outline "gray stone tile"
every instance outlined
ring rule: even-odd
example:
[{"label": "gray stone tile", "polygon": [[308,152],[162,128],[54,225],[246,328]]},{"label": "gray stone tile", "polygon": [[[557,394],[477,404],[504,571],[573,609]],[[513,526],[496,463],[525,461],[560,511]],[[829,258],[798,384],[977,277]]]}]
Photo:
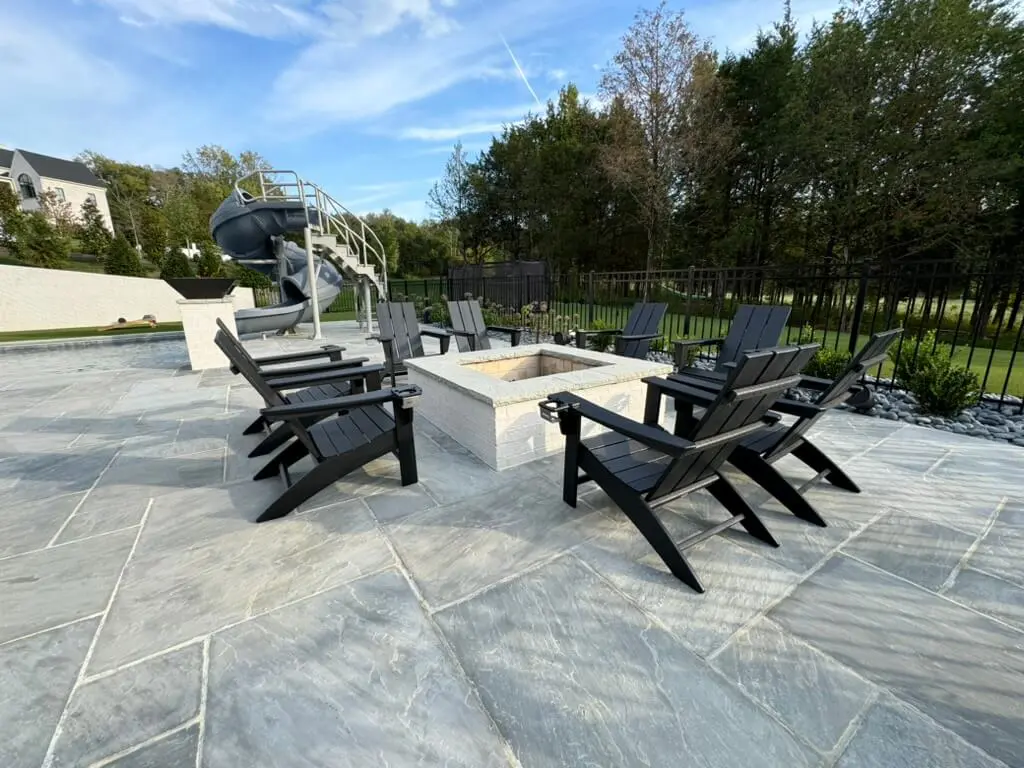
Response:
[{"label": "gray stone tile", "polygon": [[941,459],[949,453],[949,447],[942,442],[923,439],[924,436],[936,430],[922,430],[923,435],[916,430],[907,429],[900,431],[869,450],[866,455],[870,460],[908,471],[916,476],[921,476]]},{"label": "gray stone tile", "polygon": [[0,764],[6,768],[37,768],[42,762],[51,738],[85,657],[98,623],[97,619],[77,623],[17,641],[0,647]]},{"label": "gray stone tile", "polygon": [[222,449],[184,456],[164,458],[127,453],[118,456],[96,487],[96,490],[119,487],[134,490],[147,497],[155,497],[189,488],[199,488],[217,485],[223,482],[224,468],[224,454]]},{"label": "gray stone tile", "polygon": [[367,504],[381,523],[387,523],[396,522],[414,513],[437,506],[437,502],[421,487],[415,485],[411,486],[400,487],[369,496],[365,499]]},{"label": "gray stone tile", "polygon": [[180,768],[195,766],[199,737],[199,725],[194,725],[176,732],[149,745],[106,764],[105,768]]},{"label": "gray stone tile", "polygon": [[785,632],[769,620],[762,620],[749,629],[735,636],[720,654],[714,658],[713,665],[755,699],[770,709],[796,733],[823,752],[831,751],[873,694],[874,688],[848,669]]},{"label": "gray stone tile", "polygon": [[0,557],[5,557],[45,547],[82,500],[85,494],[80,492],[34,502],[5,504],[0,499]]},{"label": "gray stone tile", "polygon": [[13,557],[0,562],[0,642],[35,632],[89,615],[105,608],[135,538],[135,531],[130,530]]},{"label": "gray stone tile", "polygon": [[407,516],[385,528],[400,556],[416,580],[426,600],[435,608],[463,597],[583,541],[603,519],[589,508],[570,508],[547,484],[522,485],[514,481],[491,491],[444,507],[437,507]]},{"label": "gray stone tile", "polygon": [[873,568],[840,556],[830,561],[769,614],[780,626],[921,710],[920,711],[996,757],[1013,764],[1020,754],[1020,734],[1024,732],[1024,711],[1019,694],[1024,687],[1024,635],[1016,631]]},{"label": "gray stone tile", "polygon": [[569,555],[438,614],[436,618],[523,766],[620,766],[661,765],[680,759],[688,765],[732,767],[750,764],[756,755],[757,765],[791,768],[818,763],[806,748],[664,630],[659,628]]},{"label": "gray stone tile", "polygon": [[391,554],[362,503],[352,502],[259,525],[251,523],[278,491],[261,483],[245,483],[163,496],[155,501],[132,562],[128,568],[92,660],[91,673],[102,671],[201,635],[391,564]]},{"label": "gray stone tile", "polygon": [[1024,503],[1015,501],[1008,504],[1000,511],[996,520],[967,563],[971,566],[1024,587],[1024,527]]},{"label": "gray stone tile", "polygon": [[[793,588],[799,578],[796,574],[759,556],[760,549],[771,550],[760,542],[757,550],[737,546],[718,536],[686,550],[685,555],[707,590],[704,594],[696,593],[673,576],[632,524],[625,522],[615,529],[603,527],[597,536],[577,549],[578,555],[637,604],[663,622],[694,651],[704,657],[724,644],[732,634]],[[658,510],[659,517],[677,542],[707,525],[684,514],[677,515],[666,509]],[[715,521],[721,521],[727,515],[721,511]]]},{"label": "gray stone tile", "polygon": [[202,645],[197,643],[116,672],[83,685],[77,689],[69,703],[67,716],[55,748],[53,768],[86,768],[91,764],[181,725],[199,714],[202,668]]},{"label": "gray stone tile", "polygon": [[989,441],[980,441],[980,446],[960,449],[956,450],[929,473],[929,477],[935,478],[960,487],[966,492],[983,490],[988,493],[1019,494],[1021,487],[1020,465],[1021,459],[1020,449],[1013,446],[1002,445]]},{"label": "gray stone tile", "polygon": [[934,591],[941,586],[976,540],[975,536],[902,513],[892,513],[879,519],[854,538],[843,545],[843,551],[887,571]]},{"label": "gray stone tile", "polygon": [[1002,768],[1004,765],[931,721],[889,697],[885,697],[870,709],[860,727],[836,764],[837,768],[929,768],[940,766],[944,768]]},{"label": "gray stone tile", "polygon": [[34,454],[24,454],[0,463],[0,503],[7,505],[37,501],[86,490],[92,486],[114,456],[116,449],[112,447]]},{"label": "gray stone tile", "polygon": [[479,767],[508,765],[501,741],[479,703],[446,652],[406,582],[392,570],[331,590],[215,635],[211,647],[210,683],[202,764],[210,768],[243,765],[264,765],[281,759],[290,766],[431,766],[435,765]]},{"label": "gray stone tile", "polygon": [[63,543],[138,525],[141,521],[150,499],[147,488],[136,486],[104,485],[91,491],[77,510],[57,539],[57,543]]},{"label": "gray stone tile", "polygon": [[[454,452],[426,446],[421,451],[418,446],[417,453],[419,480],[441,504],[449,504],[482,494],[515,481],[526,487],[537,476],[523,465],[498,473],[470,454]],[[560,495],[554,488],[547,488],[549,493],[560,499]]]},{"label": "gray stone tile", "polygon": [[958,574],[954,583],[944,594],[951,599],[1015,626],[1024,631],[1024,587],[966,567]]}]

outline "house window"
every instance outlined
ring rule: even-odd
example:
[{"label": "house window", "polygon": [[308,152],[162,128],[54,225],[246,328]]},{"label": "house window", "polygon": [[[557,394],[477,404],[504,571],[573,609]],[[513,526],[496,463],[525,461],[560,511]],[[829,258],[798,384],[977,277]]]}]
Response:
[{"label": "house window", "polygon": [[59,187],[55,187],[54,189],[57,199],[63,203],[66,199],[64,189]]},{"label": "house window", "polygon": [[88,193],[86,197],[87,201],[88,201],[95,205],[97,204],[97,199],[95,194],[93,193]]},{"label": "house window", "polygon": [[23,199],[32,199],[36,198],[36,192],[32,180],[28,175],[23,173],[18,176],[18,184],[20,189],[21,195]]}]

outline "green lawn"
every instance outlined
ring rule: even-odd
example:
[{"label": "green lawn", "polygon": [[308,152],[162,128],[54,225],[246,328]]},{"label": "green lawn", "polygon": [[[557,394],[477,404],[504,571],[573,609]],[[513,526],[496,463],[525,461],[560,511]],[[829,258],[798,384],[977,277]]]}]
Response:
[{"label": "green lawn", "polygon": [[175,323],[159,323],[153,328],[147,326],[100,332],[94,327],[35,330],[31,331],[6,332],[0,333],[0,343],[20,341],[34,341],[97,337],[107,337],[160,332],[182,331],[182,325],[179,321]]},{"label": "green lawn", "polygon": [[[972,356],[968,347],[958,346],[952,357],[956,363],[967,367],[970,355],[970,369],[977,373],[980,380],[984,379],[991,360],[991,366],[984,387],[986,391],[1000,393],[1009,374],[1007,393],[1018,396],[1024,396],[1024,348],[1019,349],[1015,355],[1011,349],[998,349],[993,352],[990,348],[976,347]],[[683,334],[684,320],[683,315],[669,313],[661,324],[661,331],[670,339],[711,337],[727,334],[728,322],[710,318],[691,317],[690,334]],[[595,308],[594,318],[604,323],[606,327],[615,328],[622,327],[632,307],[603,305]],[[848,348],[850,337],[848,333],[829,331],[822,345],[831,348]],[[552,314],[581,315],[581,325],[586,325],[586,308],[573,304],[556,304],[552,309]],[[783,336],[783,341],[795,342],[800,328],[788,328],[789,338]],[[912,350],[917,341],[916,333],[904,340],[904,347]],[[892,363],[886,363],[883,367],[882,376],[892,375]],[[861,334],[856,345],[858,349],[869,340],[869,335]],[[823,332],[819,330],[816,337],[822,338]]]}]

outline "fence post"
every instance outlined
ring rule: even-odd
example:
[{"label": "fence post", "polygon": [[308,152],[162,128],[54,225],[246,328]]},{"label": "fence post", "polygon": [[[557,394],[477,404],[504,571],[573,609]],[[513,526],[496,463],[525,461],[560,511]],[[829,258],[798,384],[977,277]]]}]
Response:
[{"label": "fence post", "polygon": [[858,292],[856,297],[853,315],[851,322],[849,345],[848,345],[851,355],[855,354],[866,300],[869,266],[865,263],[859,282]]},{"label": "fence post", "polygon": [[683,333],[684,337],[688,337],[690,333],[691,313],[692,307],[691,303],[693,294],[695,289],[695,269],[692,264],[688,270],[684,315]]},{"label": "fence post", "polygon": [[587,292],[588,296],[587,300],[588,304],[587,317],[587,326],[588,328],[593,326],[594,318],[594,307],[595,303],[594,284],[594,272],[592,269],[588,275],[588,287]]}]

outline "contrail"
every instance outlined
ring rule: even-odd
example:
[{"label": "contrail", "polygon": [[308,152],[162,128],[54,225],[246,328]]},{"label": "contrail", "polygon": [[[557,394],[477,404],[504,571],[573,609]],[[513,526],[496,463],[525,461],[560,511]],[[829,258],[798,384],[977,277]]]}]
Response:
[{"label": "contrail", "polygon": [[527,77],[511,48],[504,37],[499,32],[499,36],[511,58],[522,80],[534,99],[537,105],[542,108],[544,106],[529,82]]}]

